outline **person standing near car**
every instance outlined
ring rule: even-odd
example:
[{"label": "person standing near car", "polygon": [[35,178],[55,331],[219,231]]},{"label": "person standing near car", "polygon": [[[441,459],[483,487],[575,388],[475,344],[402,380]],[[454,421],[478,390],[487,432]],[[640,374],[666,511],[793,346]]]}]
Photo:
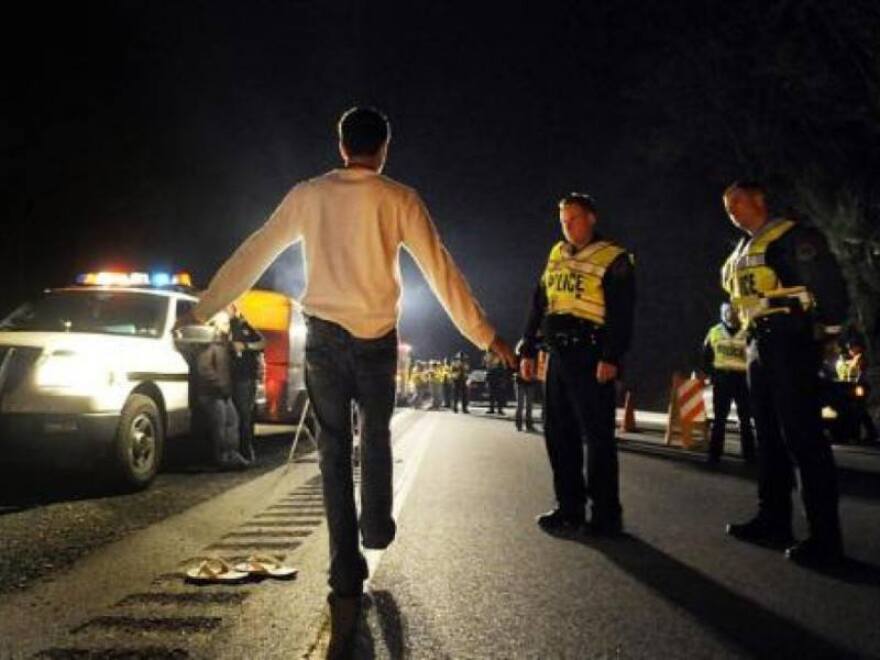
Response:
[{"label": "person standing near car", "polygon": [[[539,346],[543,345],[549,352],[545,390],[545,436],[557,504],[555,509],[536,518],[539,526],[546,531],[570,533],[582,529],[588,534],[613,535],[622,531],[622,509],[619,497],[617,448],[615,440],[615,383],[632,335],[635,295],[633,256],[622,247],[602,236],[594,229],[599,216],[592,196],[572,192],[561,199],[557,208],[564,239],[551,248],[545,268],[535,290],[521,345],[521,373],[524,380],[534,380]],[[591,519],[585,522],[585,504],[590,499]],[[586,484],[584,478],[585,448],[586,452]]]},{"label": "person standing near car", "polygon": [[[305,360],[307,390],[319,421],[318,444],[330,546],[331,655],[343,655],[350,647],[360,610],[363,584],[369,573],[358,543],[359,528],[365,548],[386,548],[395,538],[396,525],[392,515],[392,462],[389,425],[393,410],[398,347],[397,330],[401,293],[399,248],[409,251],[459,331],[481,349],[490,348],[512,366],[514,358],[510,346],[497,334],[441,240],[426,207],[416,191],[382,175],[389,147],[390,129],[386,117],[374,109],[359,107],[345,111],[338,123],[338,146],[345,166],[293,187],[263,227],[253,234],[220,269],[192,313],[199,320],[233,301],[252,285],[284,249],[302,240],[307,283],[301,299],[308,329]],[[361,446],[361,512],[359,521],[353,492],[351,412],[352,399],[363,412]]]},{"label": "person standing near car", "polygon": [[707,461],[711,464],[719,464],[723,452],[727,420],[732,400],[736,404],[743,459],[750,464],[755,463],[755,443],[752,429],[748,387],[746,375],[745,337],[732,306],[726,302],[720,307],[720,322],[710,329],[704,341],[702,359],[704,372],[710,376],[712,387],[714,417]]},{"label": "person standing near car", "polygon": [[239,418],[232,400],[232,349],[230,341],[230,320],[228,312],[220,311],[208,323],[215,331],[213,341],[199,349],[194,358],[194,382],[195,396],[200,418],[209,441],[215,466],[221,469],[242,469],[250,464],[239,452]]},{"label": "person standing near car", "polygon": [[260,356],[266,345],[264,337],[247,320],[234,304],[229,306],[230,320],[230,339],[232,347],[232,399],[239,417],[240,452],[251,464],[255,459],[254,443],[254,412]]}]

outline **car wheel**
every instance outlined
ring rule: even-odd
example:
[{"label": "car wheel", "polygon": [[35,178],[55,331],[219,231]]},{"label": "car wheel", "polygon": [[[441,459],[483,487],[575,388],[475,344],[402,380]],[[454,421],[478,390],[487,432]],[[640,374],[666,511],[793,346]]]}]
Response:
[{"label": "car wheel", "polygon": [[131,395],[123,408],[116,435],[111,469],[113,477],[125,487],[131,489],[143,489],[153,480],[161,463],[164,445],[164,431],[158,407],[151,397],[140,394]]}]

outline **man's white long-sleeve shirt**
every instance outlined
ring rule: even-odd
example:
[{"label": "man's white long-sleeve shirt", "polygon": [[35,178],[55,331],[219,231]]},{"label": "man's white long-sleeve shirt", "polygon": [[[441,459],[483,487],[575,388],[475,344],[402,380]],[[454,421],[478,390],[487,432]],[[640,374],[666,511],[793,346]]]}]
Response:
[{"label": "man's white long-sleeve shirt", "polygon": [[443,245],[423,201],[414,190],[365,167],[336,170],[294,186],[262,228],[251,235],[216,274],[194,310],[195,317],[203,321],[232,302],[252,286],[285,248],[302,240],[307,283],[301,301],[304,314],[337,323],[359,338],[380,338],[397,326],[401,287],[399,252],[401,245],[413,256],[424,276],[460,332],[480,348],[487,348],[496,334],[455,263]]}]

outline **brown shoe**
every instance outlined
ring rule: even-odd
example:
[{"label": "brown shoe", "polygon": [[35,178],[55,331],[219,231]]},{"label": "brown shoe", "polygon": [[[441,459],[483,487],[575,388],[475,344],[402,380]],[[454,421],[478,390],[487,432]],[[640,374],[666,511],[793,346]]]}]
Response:
[{"label": "brown shoe", "polygon": [[328,660],[340,660],[352,658],[354,653],[356,634],[361,613],[362,595],[350,596],[340,596],[331,593],[328,597],[328,601],[330,608],[330,614],[331,634],[326,656]]}]

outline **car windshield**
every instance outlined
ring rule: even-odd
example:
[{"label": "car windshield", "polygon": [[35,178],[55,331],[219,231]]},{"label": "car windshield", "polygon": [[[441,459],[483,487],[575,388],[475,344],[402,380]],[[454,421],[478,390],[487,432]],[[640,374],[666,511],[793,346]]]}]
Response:
[{"label": "car windshield", "polygon": [[165,325],[168,304],[166,298],[143,293],[100,290],[90,291],[68,291],[48,291],[38,300],[24,304],[0,322],[0,331],[66,332],[75,333],[90,333],[157,338],[161,336]]}]

